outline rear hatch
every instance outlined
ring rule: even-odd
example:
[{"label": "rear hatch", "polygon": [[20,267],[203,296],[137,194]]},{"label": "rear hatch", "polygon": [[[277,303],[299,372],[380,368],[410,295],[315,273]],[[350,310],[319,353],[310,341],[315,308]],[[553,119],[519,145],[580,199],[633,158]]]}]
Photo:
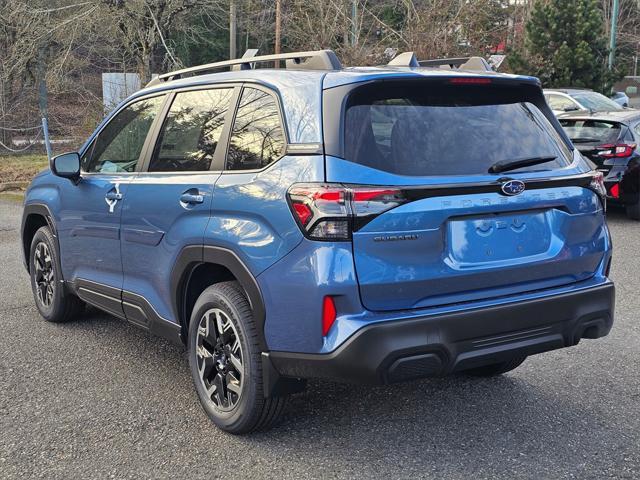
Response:
[{"label": "rear hatch", "polygon": [[[364,307],[378,311],[417,308],[491,298],[570,284],[593,277],[608,245],[601,200],[591,187],[594,175],[569,145],[547,107],[537,85],[458,77],[451,79],[372,82],[349,90],[342,114],[341,150],[335,150],[327,141],[327,183],[341,185],[351,192],[352,238],[356,271]],[[522,168],[504,167],[517,160]],[[324,95],[331,97],[340,93],[327,90]]]}]

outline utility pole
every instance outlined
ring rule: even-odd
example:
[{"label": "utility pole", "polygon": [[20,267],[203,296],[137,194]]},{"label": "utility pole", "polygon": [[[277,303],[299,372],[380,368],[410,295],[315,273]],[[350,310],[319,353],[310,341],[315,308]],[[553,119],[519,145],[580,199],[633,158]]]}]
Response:
[{"label": "utility pole", "polygon": [[358,0],[352,0],[351,23],[352,24],[351,39],[352,46],[356,47],[355,46],[357,42],[357,26],[358,4]]},{"label": "utility pole", "polygon": [[[281,53],[281,0],[276,0],[275,25],[275,40],[274,51],[276,55]],[[275,68],[280,68],[280,62],[276,60],[275,64]]]},{"label": "utility pole", "polygon": [[617,27],[618,16],[619,10],[619,0],[613,0],[611,22],[609,52],[608,65],[608,69],[612,71],[614,62],[616,45]]},{"label": "utility pole", "polygon": [[235,0],[231,0],[230,5],[230,26],[229,49],[229,58],[234,60],[237,56],[237,50],[236,46],[237,34],[236,35],[237,27],[237,9]]},{"label": "utility pole", "polygon": [[52,152],[49,138],[48,123],[48,92],[46,82],[47,46],[43,43],[38,50],[36,73],[38,79],[39,107],[44,137],[44,144],[49,162],[52,158]]}]

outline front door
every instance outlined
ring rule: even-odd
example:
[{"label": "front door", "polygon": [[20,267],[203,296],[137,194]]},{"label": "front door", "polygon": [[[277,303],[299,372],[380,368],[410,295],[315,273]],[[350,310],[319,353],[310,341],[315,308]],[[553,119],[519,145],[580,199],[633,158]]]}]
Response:
[{"label": "front door", "polygon": [[126,195],[152,124],[160,109],[165,96],[157,96],[134,102],[122,109],[103,127],[82,156],[82,175],[79,183],[66,182],[60,197],[60,215],[58,230],[60,237],[61,261],[64,278],[74,283],[79,294],[83,299],[115,314],[122,315],[119,299],[123,280],[121,252],[120,247],[122,202]]},{"label": "front door", "polygon": [[121,245],[124,272],[123,305],[127,319],[142,326],[151,327],[151,322],[178,321],[172,303],[175,292],[171,291],[171,271],[181,250],[186,246],[201,245],[211,210],[214,185],[219,176],[226,146],[229,113],[235,97],[233,87],[222,87],[179,91],[169,99],[166,117],[159,129],[155,145],[148,148],[142,171],[130,182],[123,204]]}]

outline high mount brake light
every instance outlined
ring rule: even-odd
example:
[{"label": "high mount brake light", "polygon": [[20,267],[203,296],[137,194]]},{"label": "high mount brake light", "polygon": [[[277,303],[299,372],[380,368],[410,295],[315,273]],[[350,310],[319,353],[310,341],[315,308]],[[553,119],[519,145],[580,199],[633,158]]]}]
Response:
[{"label": "high mount brake light", "polygon": [[449,80],[449,84],[455,84],[476,85],[482,85],[491,84],[492,80],[488,78],[464,77],[458,78],[453,78]]},{"label": "high mount brake light", "polygon": [[363,186],[353,186],[337,184],[298,184],[291,187],[288,192],[288,197],[292,212],[306,236],[314,240],[338,241],[349,240],[353,232],[378,215],[404,203],[406,199],[401,189],[389,187]]},{"label": "high mount brake light", "polygon": [[596,147],[598,151],[597,155],[603,158],[625,158],[631,156],[636,148],[636,144],[606,144]]}]

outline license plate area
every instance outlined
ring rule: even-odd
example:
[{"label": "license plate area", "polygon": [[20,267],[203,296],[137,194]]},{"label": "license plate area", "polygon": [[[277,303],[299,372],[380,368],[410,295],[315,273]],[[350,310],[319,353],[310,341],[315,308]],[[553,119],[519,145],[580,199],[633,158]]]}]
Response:
[{"label": "license plate area", "polygon": [[461,217],[449,220],[447,230],[448,242],[448,254],[450,261],[460,266],[484,265],[488,263],[497,262],[503,263],[513,260],[539,256],[549,252],[552,240],[548,211],[544,210],[536,211],[512,212],[487,216]]}]

